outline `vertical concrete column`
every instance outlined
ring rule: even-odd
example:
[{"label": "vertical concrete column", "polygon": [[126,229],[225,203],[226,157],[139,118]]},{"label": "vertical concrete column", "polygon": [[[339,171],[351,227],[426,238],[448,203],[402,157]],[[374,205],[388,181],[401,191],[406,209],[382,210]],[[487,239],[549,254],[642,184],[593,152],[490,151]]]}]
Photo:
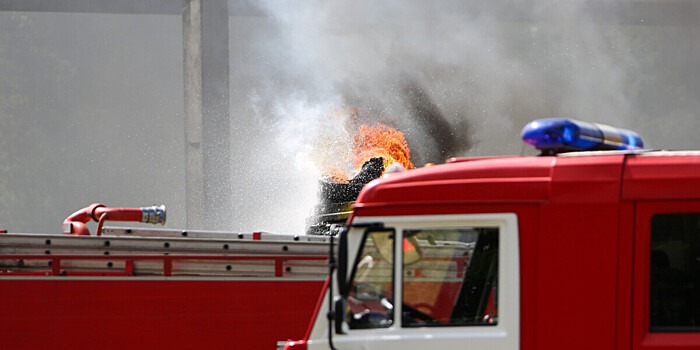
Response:
[{"label": "vertical concrete column", "polygon": [[231,188],[230,139],[231,127],[229,107],[229,72],[228,21],[229,17],[228,0],[183,0],[183,32],[185,103],[186,177],[187,227],[191,229],[225,229],[230,226],[232,218],[231,205]]}]

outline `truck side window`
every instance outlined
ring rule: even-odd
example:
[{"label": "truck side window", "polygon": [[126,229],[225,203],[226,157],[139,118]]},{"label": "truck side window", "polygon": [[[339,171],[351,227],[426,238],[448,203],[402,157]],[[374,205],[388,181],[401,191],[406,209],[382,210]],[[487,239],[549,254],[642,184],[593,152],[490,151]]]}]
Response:
[{"label": "truck side window", "polygon": [[700,213],[689,213],[687,214],[658,214],[653,216],[651,222],[650,286],[650,331],[657,332],[667,332],[700,331],[700,272]]},{"label": "truck side window", "polygon": [[402,318],[402,327],[431,326],[486,325],[496,325],[498,316],[496,295],[497,283],[499,241],[498,228],[466,228],[462,229],[429,229],[404,231],[403,250],[421,249],[421,259],[413,262],[404,261],[403,271]]},{"label": "truck side window", "polygon": [[380,231],[367,233],[363,240],[362,247],[353,271],[353,276],[348,298],[348,304],[347,321],[350,329],[386,328],[391,326],[393,322],[393,263],[394,231]]}]

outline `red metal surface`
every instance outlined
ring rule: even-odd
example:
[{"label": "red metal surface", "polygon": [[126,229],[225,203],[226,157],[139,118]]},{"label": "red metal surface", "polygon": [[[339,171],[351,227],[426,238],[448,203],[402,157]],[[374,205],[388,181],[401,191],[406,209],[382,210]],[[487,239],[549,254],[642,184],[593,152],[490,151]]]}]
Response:
[{"label": "red metal surface", "polygon": [[308,326],[323,283],[319,281],[254,281],[165,279],[161,280],[137,279],[77,279],[51,278],[47,279],[0,279],[0,300],[4,300],[0,320],[0,348],[5,349],[179,349],[274,349],[277,340],[301,338]]},{"label": "red metal surface", "polygon": [[417,207],[423,210],[433,205],[445,204],[449,205],[469,203],[538,202],[546,200],[549,196],[552,167],[555,161],[552,157],[530,158],[521,158],[500,158],[440,165],[393,174],[368,184],[363,189],[354,205],[355,212],[359,214],[366,208],[394,206]]},{"label": "red metal surface", "polygon": [[294,347],[294,349],[302,350],[306,350],[308,348],[307,343],[313,329],[313,326],[316,321],[317,317],[321,316],[323,315],[319,315],[322,305],[324,301],[324,297],[330,285],[330,279],[327,279],[324,283],[322,288],[320,297],[317,300],[305,332],[302,337],[292,337],[288,338],[286,343],[284,349],[288,349]]},{"label": "red metal surface", "polygon": [[675,200],[697,198],[700,191],[700,156],[648,156],[641,155],[628,158],[623,191],[623,199],[638,200],[644,199],[657,200],[662,199]]}]

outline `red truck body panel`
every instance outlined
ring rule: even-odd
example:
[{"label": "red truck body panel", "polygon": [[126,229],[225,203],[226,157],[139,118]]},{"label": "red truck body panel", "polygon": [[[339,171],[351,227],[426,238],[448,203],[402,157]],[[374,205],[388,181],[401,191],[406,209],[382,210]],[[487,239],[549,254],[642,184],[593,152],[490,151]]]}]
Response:
[{"label": "red truck body panel", "polygon": [[[366,186],[355,204],[354,216],[422,215],[507,212],[516,214],[519,220],[521,283],[521,349],[627,349],[653,348],[700,349],[699,333],[649,333],[649,277],[649,213],[644,222],[637,222],[639,211],[648,202],[657,212],[660,201],[679,202],[666,210],[671,212],[700,211],[700,153],[661,152],[641,153],[600,152],[585,154],[538,157],[502,157],[487,159],[456,159],[447,164],[387,176]],[[643,224],[647,231],[639,230]]]},{"label": "red truck body panel", "polygon": [[0,298],[3,302],[0,320],[1,349],[253,349],[273,349],[278,340],[300,338],[304,336],[324,281],[275,281],[173,280],[116,279],[100,280],[75,278],[55,279],[1,280]]},{"label": "red truck body panel", "polygon": [[304,237],[257,232],[243,233],[141,229],[137,228],[105,228],[106,236],[85,236],[9,233],[0,236],[0,349],[274,349],[278,341],[304,336],[327,277],[328,244],[324,236]]}]

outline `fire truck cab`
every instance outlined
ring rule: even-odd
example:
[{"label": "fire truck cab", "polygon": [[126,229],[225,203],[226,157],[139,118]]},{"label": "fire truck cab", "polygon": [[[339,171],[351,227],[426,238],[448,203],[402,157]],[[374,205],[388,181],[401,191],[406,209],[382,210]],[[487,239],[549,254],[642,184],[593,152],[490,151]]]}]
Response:
[{"label": "fire truck cab", "polygon": [[[328,291],[319,303],[305,339],[285,342],[285,349],[577,349],[700,349],[700,152],[642,151],[640,139],[604,126],[594,125],[602,136],[598,143],[628,138],[634,145],[628,149],[559,153],[542,145],[542,156],[450,159],[446,164],[386,175],[364,187],[356,201],[347,229],[340,234],[334,277],[330,279]],[[590,143],[590,124],[581,123],[567,130],[560,124],[561,137]],[[540,132],[550,141],[557,137],[549,131]]]}]

